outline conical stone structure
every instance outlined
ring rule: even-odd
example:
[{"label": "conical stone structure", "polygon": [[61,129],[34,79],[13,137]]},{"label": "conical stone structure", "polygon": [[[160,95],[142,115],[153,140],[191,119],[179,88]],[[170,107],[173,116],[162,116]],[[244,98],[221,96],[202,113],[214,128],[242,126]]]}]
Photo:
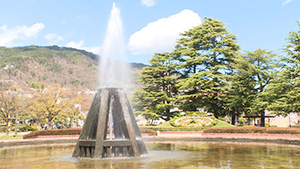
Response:
[{"label": "conical stone structure", "polygon": [[73,157],[86,157],[95,158],[118,157],[138,157],[142,154],[146,154],[147,152],[145,145],[143,141],[128,99],[124,91],[119,88],[99,88],[95,95],[90,109],[87,116],[86,121],[83,127],[73,153]]}]

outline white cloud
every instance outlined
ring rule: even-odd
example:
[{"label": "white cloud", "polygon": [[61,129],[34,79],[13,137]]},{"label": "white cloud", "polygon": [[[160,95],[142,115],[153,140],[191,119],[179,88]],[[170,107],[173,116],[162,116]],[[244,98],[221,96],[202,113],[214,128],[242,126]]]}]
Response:
[{"label": "white cloud", "polygon": [[87,19],[88,17],[88,16],[80,14],[75,17],[78,19]]},{"label": "white cloud", "polygon": [[55,41],[55,42],[64,40],[62,36],[59,36],[55,34],[51,33],[46,35],[45,34],[44,38],[49,41],[53,41],[51,42]]},{"label": "white cloud", "polygon": [[84,40],[80,40],[82,41],[76,42],[72,41],[67,44],[66,47],[72,47],[73,48],[82,49],[83,47]]},{"label": "white cloud", "polygon": [[137,54],[152,54],[150,53],[169,51],[173,49],[177,39],[179,38],[179,34],[201,24],[201,19],[198,14],[190,10],[186,9],[177,14],[171,16],[167,18],[163,18],[156,21],[150,23],[139,31],[131,35],[129,40],[128,47],[132,54]]},{"label": "white cloud", "polygon": [[38,33],[39,32],[45,28],[43,27],[45,27],[43,23],[36,23],[29,27],[24,25],[22,26],[17,26],[12,28],[8,28],[7,25],[4,25],[0,27],[0,46],[12,46],[12,42],[15,40],[23,40],[31,38],[36,36]]},{"label": "white cloud", "polygon": [[292,2],[292,0],[285,0],[282,4],[282,5],[286,5]]},{"label": "white cloud", "polygon": [[101,47],[100,46],[88,47],[84,47],[84,40],[80,40],[82,41],[76,42],[72,41],[67,44],[66,47],[69,47],[78,49],[85,50],[89,52],[91,52],[95,54],[100,54],[101,50]]},{"label": "white cloud", "polygon": [[156,4],[154,0],[141,0],[142,5],[144,5],[148,7],[154,6]]}]

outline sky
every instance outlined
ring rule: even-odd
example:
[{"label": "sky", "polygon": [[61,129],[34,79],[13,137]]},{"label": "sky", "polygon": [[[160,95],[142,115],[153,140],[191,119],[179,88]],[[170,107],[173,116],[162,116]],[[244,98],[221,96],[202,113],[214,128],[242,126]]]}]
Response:
[{"label": "sky", "polygon": [[42,46],[55,45],[63,47],[71,47],[79,49],[83,49],[98,55],[102,55],[104,41],[111,10],[114,2],[120,10],[121,20],[122,21],[125,50],[128,62],[147,63],[156,52],[169,52],[173,50],[177,39],[180,37],[179,34],[201,24],[203,17],[208,17],[217,19],[225,23],[227,30],[232,34],[237,35],[237,42],[243,51],[253,51],[259,48],[274,51],[282,48],[287,44],[286,39],[290,31],[298,31],[297,21],[300,21],[300,0],[184,0],[102,0],[0,0],[0,46],[10,47],[29,46],[33,45]]}]

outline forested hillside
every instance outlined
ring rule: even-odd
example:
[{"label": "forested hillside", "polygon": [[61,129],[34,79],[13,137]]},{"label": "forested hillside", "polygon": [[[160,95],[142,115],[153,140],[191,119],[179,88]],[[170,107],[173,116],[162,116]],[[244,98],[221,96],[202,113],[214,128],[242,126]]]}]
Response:
[{"label": "forested hillside", "polygon": [[[81,50],[70,48],[54,46],[43,47],[35,46],[30,46],[26,47],[18,47],[12,48],[0,47],[0,80],[4,82],[10,79],[13,82],[21,86],[32,85],[33,82],[42,82],[48,84],[57,83],[63,86],[78,86],[88,88],[93,90],[97,88],[98,80],[97,81],[98,72],[97,70],[98,56],[92,53]],[[135,69],[141,69],[144,65],[135,63],[131,65]],[[3,68],[7,65],[14,65],[10,72]],[[134,73],[139,72],[135,70]]]}]

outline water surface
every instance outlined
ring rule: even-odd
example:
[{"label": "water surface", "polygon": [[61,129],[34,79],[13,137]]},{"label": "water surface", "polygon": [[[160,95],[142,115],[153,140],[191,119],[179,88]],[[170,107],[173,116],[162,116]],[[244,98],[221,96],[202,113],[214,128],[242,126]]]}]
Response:
[{"label": "water surface", "polygon": [[71,157],[74,147],[74,145],[39,146],[31,147],[8,148],[0,149],[0,169],[7,169],[66,169],[123,169],[127,168],[132,169],[139,169],[174,168],[178,169],[181,168],[185,169],[202,168],[206,169],[215,168],[230,169],[253,168],[268,168],[272,169],[283,168],[289,168],[293,169],[300,168],[300,146],[285,146],[270,144],[249,144],[227,143],[188,142],[179,141],[170,143],[159,142],[145,143],[150,154],[137,158],[98,159],[79,159]]}]

